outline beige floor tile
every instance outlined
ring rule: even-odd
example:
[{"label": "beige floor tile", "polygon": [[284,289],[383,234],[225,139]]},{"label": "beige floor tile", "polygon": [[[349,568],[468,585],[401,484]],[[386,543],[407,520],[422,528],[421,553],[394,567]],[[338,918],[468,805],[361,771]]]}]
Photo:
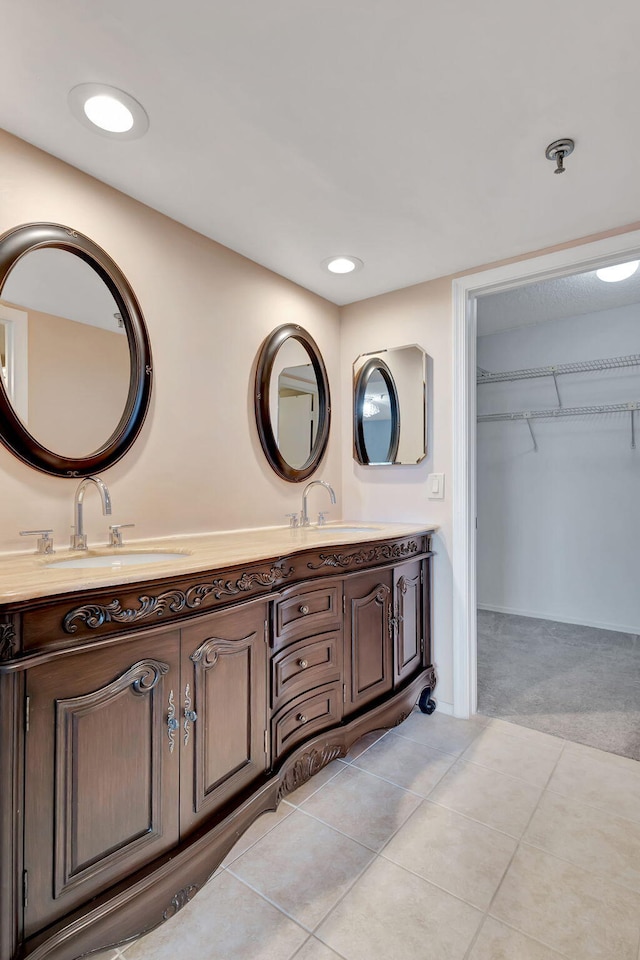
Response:
[{"label": "beige floor tile", "polygon": [[319,789],[323,784],[327,782],[343,770],[345,766],[342,760],[335,760],[323,768],[296,790],[286,796],[287,802],[295,806],[298,806]]},{"label": "beige floor tile", "polygon": [[295,956],[294,960],[342,960],[342,958],[332,950],[314,937],[310,937],[309,939]]},{"label": "beige floor tile", "polygon": [[628,887],[640,893],[640,823],[610,815],[604,815],[600,810],[575,800],[546,791],[523,837],[525,841],[597,874]]},{"label": "beige floor tile", "polygon": [[316,935],[347,960],[416,960],[431,956],[443,960],[462,960],[482,918],[479,911],[416,876],[379,857],[318,929]]},{"label": "beige floor tile", "polygon": [[523,740],[490,726],[483,730],[463,754],[464,760],[476,763],[502,773],[521,779],[538,786],[545,786],[558,760],[559,753],[555,747],[535,742],[527,742],[525,749]]},{"label": "beige floor tile", "polygon": [[353,761],[353,766],[383,778],[399,786],[413,791],[421,796],[426,797],[455,761],[455,757],[408,739],[403,738],[391,733],[369,748],[364,754]]},{"label": "beige floor tile", "polygon": [[497,718],[488,718],[487,729],[494,729],[533,743],[539,743],[550,747],[556,749],[558,756],[561,753],[567,741],[560,737],[543,732],[512,722]]},{"label": "beige floor tile", "polygon": [[467,960],[562,960],[562,955],[542,944],[506,926],[489,916],[485,921],[472,950]]},{"label": "beige floor tile", "polygon": [[486,719],[477,715],[468,720],[461,720],[442,713],[436,712],[429,717],[419,711],[413,711],[405,722],[392,731],[399,736],[424,744],[444,752],[458,756],[464,751],[486,725]]},{"label": "beige floor tile", "polygon": [[541,795],[542,788],[475,764],[460,760],[452,767],[429,795],[430,800],[518,838],[522,835]]},{"label": "beige floor tile", "polygon": [[99,952],[91,955],[91,960],[117,960],[120,956],[119,951],[112,949],[107,950]]},{"label": "beige floor tile", "polygon": [[640,896],[608,881],[594,878],[593,874],[522,843],[518,850],[490,910],[492,916],[543,942],[572,960],[637,960],[640,931]]},{"label": "beige floor tile", "polygon": [[172,919],[128,948],[124,955],[127,960],[176,960],[181,957],[190,957],[199,960],[289,960],[306,939],[307,932],[231,875],[229,871],[224,871]]},{"label": "beige floor tile", "polygon": [[374,855],[371,851],[297,809],[291,816],[275,827],[240,858],[231,865],[230,870],[307,928],[312,929],[322,920],[369,863]]},{"label": "beige floor tile", "polygon": [[550,790],[589,804],[607,812],[640,822],[640,762],[606,753],[592,748],[568,744],[548,785]]},{"label": "beige floor tile", "polygon": [[517,845],[514,839],[426,800],[383,850],[382,856],[434,883],[451,893],[482,909],[486,909],[498,887]]},{"label": "beige floor tile", "polygon": [[284,800],[275,811],[269,811],[261,815],[242,835],[222,863],[222,867],[228,866],[280,822],[292,813],[296,809]]},{"label": "beige floor tile", "polygon": [[345,762],[350,763],[362,754],[371,746],[383,737],[388,731],[383,730],[376,731],[366,734],[354,743],[344,758]]},{"label": "beige floor tile", "polygon": [[412,813],[422,801],[418,796],[355,767],[347,767],[344,771],[330,781],[306,801],[302,807],[303,811],[321,820],[355,840],[374,850],[378,851]]}]

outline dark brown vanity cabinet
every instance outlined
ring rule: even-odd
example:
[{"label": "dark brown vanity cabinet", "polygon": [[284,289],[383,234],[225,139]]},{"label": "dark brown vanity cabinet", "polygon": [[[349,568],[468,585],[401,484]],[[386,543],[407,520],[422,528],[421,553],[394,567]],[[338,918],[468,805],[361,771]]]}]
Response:
[{"label": "dark brown vanity cabinet", "polygon": [[29,935],[178,843],[179,733],[167,727],[169,713],[179,714],[179,634],[173,631],[128,644],[58,658],[27,671],[28,723],[25,735],[25,797],[24,828],[25,934]]},{"label": "dark brown vanity cabinet", "polygon": [[231,611],[207,615],[179,630],[154,630],[144,638],[60,658],[26,671],[29,719],[25,742],[25,933],[29,935],[175,846],[198,825],[265,772],[267,764],[266,643],[267,605],[253,602]]},{"label": "dark brown vanity cabinet", "polygon": [[371,730],[394,726],[409,714],[417,700],[428,713],[436,677],[430,659],[429,533],[324,548],[298,549],[285,556],[229,567],[0,604],[0,956],[0,960],[69,960],[130,939],[166,921],[190,901],[249,825]]},{"label": "dark brown vanity cabinet", "polygon": [[367,703],[391,691],[393,685],[392,610],[392,569],[388,569],[359,575],[345,579],[344,588],[346,669],[345,674],[345,700],[344,711],[345,717],[358,710]]}]

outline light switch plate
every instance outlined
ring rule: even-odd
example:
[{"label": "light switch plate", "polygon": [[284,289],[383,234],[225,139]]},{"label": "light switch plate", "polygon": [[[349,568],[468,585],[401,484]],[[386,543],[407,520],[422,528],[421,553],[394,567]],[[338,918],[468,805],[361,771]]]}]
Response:
[{"label": "light switch plate", "polygon": [[444,499],[444,474],[440,473],[432,473],[427,476],[427,483],[428,499]]}]

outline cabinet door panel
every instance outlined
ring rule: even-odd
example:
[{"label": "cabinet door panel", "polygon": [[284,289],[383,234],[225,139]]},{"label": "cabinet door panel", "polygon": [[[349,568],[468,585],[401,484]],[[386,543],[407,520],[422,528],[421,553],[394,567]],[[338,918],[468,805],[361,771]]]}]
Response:
[{"label": "cabinet door panel", "polygon": [[[237,792],[252,782],[266,769],[265,736],[266,725],[267,647],[265,640],[266,604],[258,603],[226,613],[214,614],[183,630],[183,702],[181,737],[181,831],[183,835],[211,815]],[[197,719],[189,721],[187,710],[195,711]]]},{"label": "cabinet door panel", "polygon": [[354,711],[363,705],[390,690],[392,686],[392,651],[390,633],[392,575],[390,571],[380,571],[367,574],[362,574],[345,580],[344,588],[346,616],[345,621],[345,671],[347,679],[347,693],[345,713]]},{"label": "cabinet door panel", "polygon": [[395,683],[400,683],[409,677],[422,666],[422,653],[424,642],[424,604],[422,576],[422,561],[417,560],[399,565],[394,571],[394,612],[395,660]]},{"label": "cabinet door panel", "polygon": [[178,755],[172,750],[167,723],[171,694],[178,677],[179,636],[175,632],[129,646],[80,654],[32,669],[27,676],[27,693],[30,698],[30,726],[26,741],[25,864],[28,874],[27,929],[33,932],[174,845],[178,838],[176,793],[178,782]]}]

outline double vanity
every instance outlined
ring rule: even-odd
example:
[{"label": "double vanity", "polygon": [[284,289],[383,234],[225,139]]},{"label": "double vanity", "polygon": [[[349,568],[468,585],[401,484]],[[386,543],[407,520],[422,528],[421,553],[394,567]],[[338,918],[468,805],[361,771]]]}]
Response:
[{"label": "double vanity", "polygon": [[0,960],[49,957],[65,960],[136,937],[172,917],[199,891],[249,824],[370,731],[401,723],[417,701],[429,713],[435,676],[431,663],[430,612],[431,529],[395,524],[329,524],[323,527],[271,528],[157,541],[70,555],[72,566],[58,562],[62,556],[24,555],[0,558],[0,784]]},{"label": "double vanity", "polygon": [[[136,295],[111,257],[88,237],[60,224],[30,222],[0,236],[0,298],[5,301],[4,342],[9,345],[0,375],[0,441],[23,465],[75,485],[71,550],[59,553],[59,531],[35,530],[37,554],[0,557],[0,960],[70,960],[131,939],[169,920],[193,898],[250,824],[370,731],[399,724],[418,703],[425,714],[434,710],[430,596],[432,528],[405,524],[328,524],[309,515],[308,494],[317,483],[335,504],[333,488],[313,479],[327,450],[331,416],[330,383],[319,347],[309,333],[293,322],[276,327],[259,348],[254,374],[255,431],[266,460],[282,483],[306,483],[300,515],[290,514],[290,526],[123,544],[123,523],[110,526],[109,547],[88,550],[82,510],[86,491],[97,487],[105,517],[111,513],[109,490],[97,475],[125,457],[141,431],[151,397],[153,366],[148,333]],[[426,454],[426,353],[414,344],[361,357],[354,368],[354,455],[360,466],[383,467],[420,462]],[[60,391],[29,377],[27,322],[48,334],[65,331],[83,352],[68,378],[74,385],[74,407],[60,407]],[[84,302],[32,299],[50,275],[53,289],[73,294],[90,280],[97,313]],[[90,410],[78,409],[77,396],[98,401]]]}]

